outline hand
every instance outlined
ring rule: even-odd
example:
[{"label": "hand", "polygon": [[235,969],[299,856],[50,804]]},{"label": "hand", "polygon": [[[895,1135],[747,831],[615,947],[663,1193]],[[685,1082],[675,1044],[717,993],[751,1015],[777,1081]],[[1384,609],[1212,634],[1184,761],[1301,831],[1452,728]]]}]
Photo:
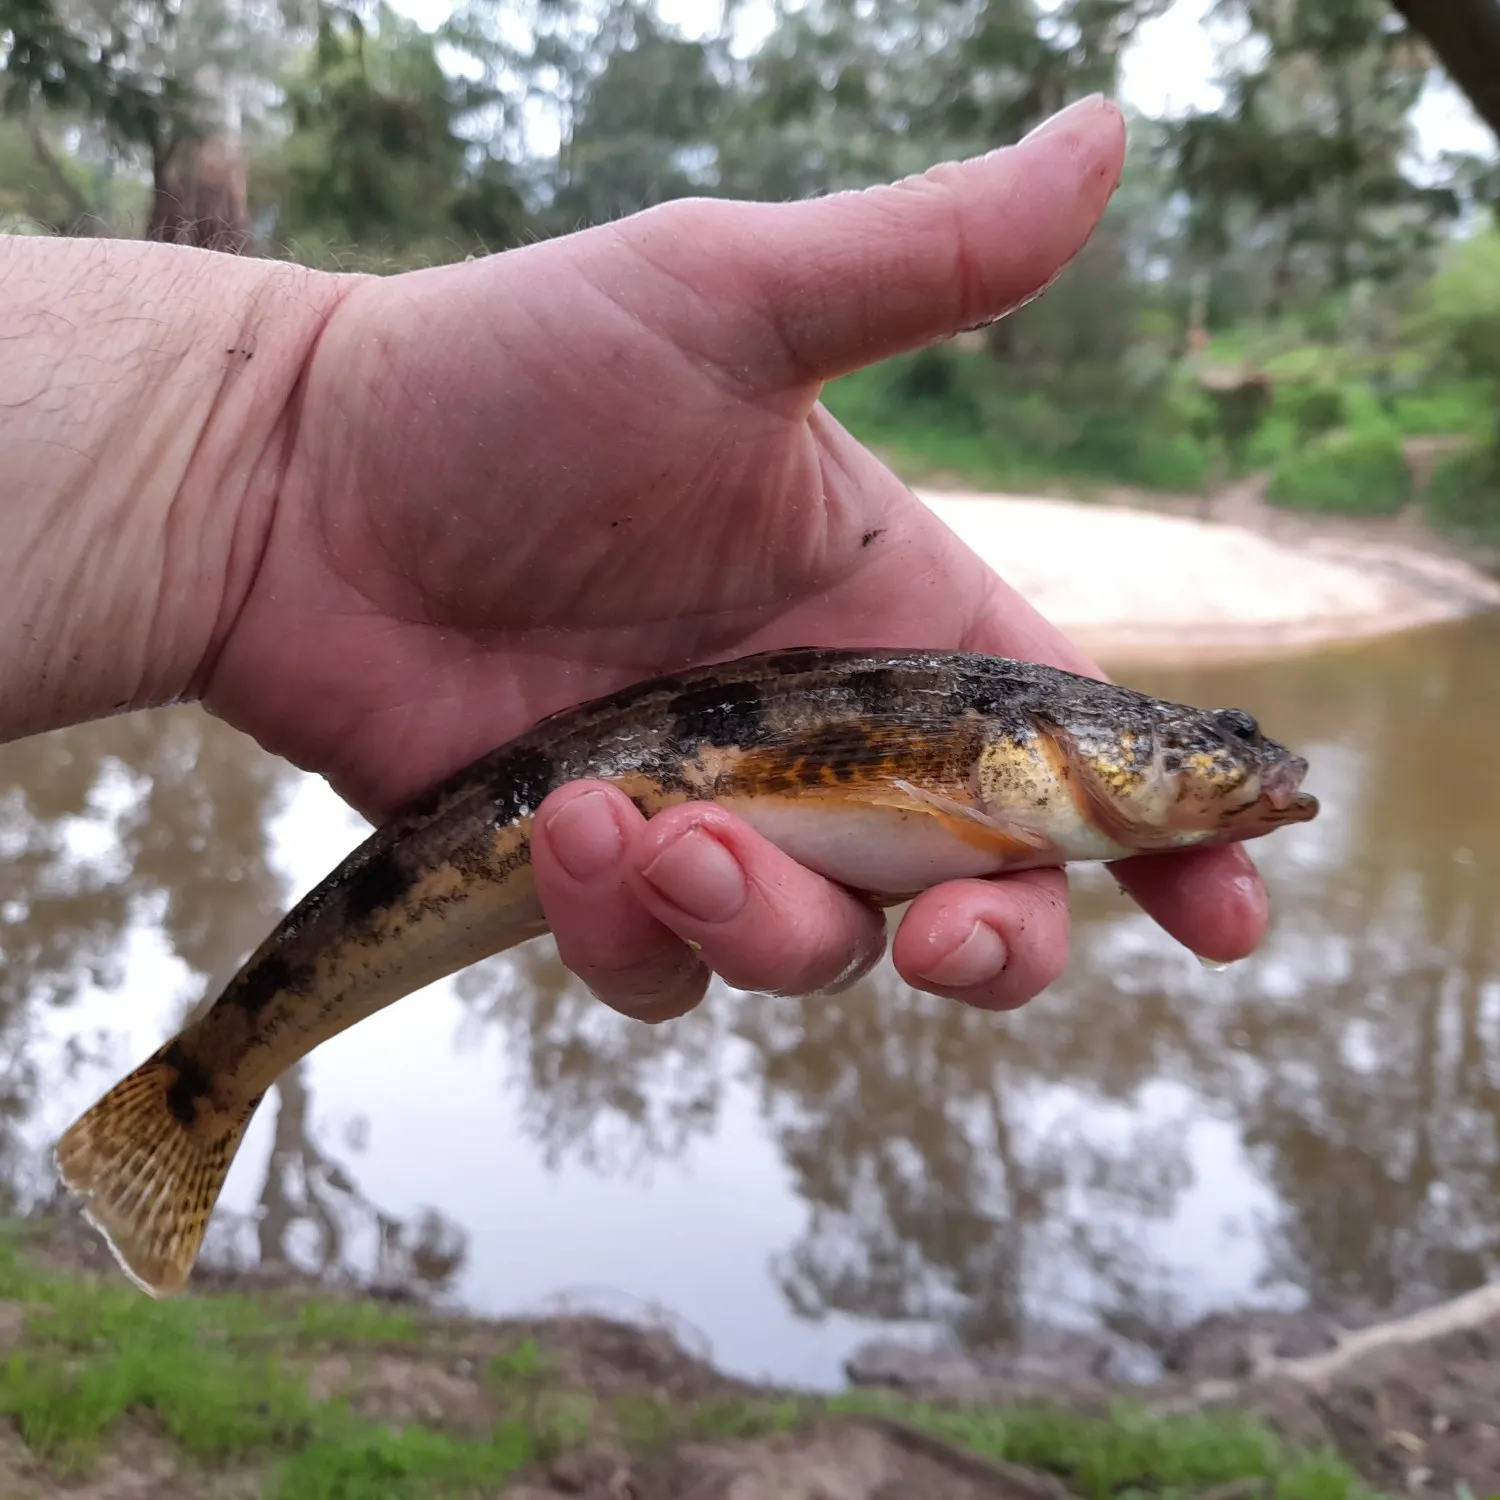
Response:
[{"label": "hand", "polygon": [[[202,685],[208,706],[295,762],[321,771],[359,808],[378,819],[429,783],[555,710],[667,669],[786,644],[870,644],[975,649],[1094,670],[817,404],[824,380],[1001,315],[1042,289],[1085,242],[1116,185],[1124,156],[1121,118],[1110,104],[1082,102],[1018,146],[888,187],[793,205],[675,202],[606,227],[459,266],[351,284],[302,373],[283,472],[258,569]],[[647,824],[621,794],[580,783],[551,796],[537,815],[533,864],[560,953],[608,1004],[650,1020],[678,1014],[701,999],[710,968],[743,987],[803,990],[847,982],[881,953],[884,919],[864,903],[801,868],[718,808],[674,808]],[[943,886],[913,903],[894,942],[896,967],[918,987],[989,1007],[1021,1004],[1057,976],[1067,949],[1066,881],[1054,870]],[[1202,954],[1227,960],[1250,951],[1265,927],[1265,895],[1246,855],[1233,849],[1129,862],[1118,874],[1157,921]]]}]

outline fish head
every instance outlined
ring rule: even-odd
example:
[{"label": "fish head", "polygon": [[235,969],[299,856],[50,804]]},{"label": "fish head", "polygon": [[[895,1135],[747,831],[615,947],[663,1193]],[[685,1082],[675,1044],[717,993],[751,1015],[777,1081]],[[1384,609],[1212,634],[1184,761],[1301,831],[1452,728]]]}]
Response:
[{"label": "fish head", "polygon": [[1238,708],[1203,709],[1120,691],[1040,725],[1062,755],[1077,808],[1092,825],[1124,848],[1138,852],[1234,842],[1260,837],[1282,826],[1312,820],[1320,808],[1316,798],[1301,790],[1308,762],[1265,734],[1253,716]]},{"label": "fish head", "polygon": [[1265,734],[1253,716],[1237,707],[1201,710],[1165,704],[1157,732],[1158,757],[1172,803],[1164,811],[1164,824],[1187,835],[1203,835],[1192,842],[1232,842],[1259,836],[1289,824],[1310,821],[1320,811],[1317,799],[1301,789],[1309,767],[1306,759]]}]

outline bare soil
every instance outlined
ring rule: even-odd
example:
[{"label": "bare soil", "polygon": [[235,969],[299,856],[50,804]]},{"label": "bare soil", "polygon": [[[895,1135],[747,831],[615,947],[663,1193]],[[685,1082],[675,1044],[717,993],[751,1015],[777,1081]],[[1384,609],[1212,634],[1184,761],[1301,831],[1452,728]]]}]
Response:
[{"label": "bare soil", "polygon": [[[1376,1348],[1323,1385],[1276,1377],[1249,1381],[1233,1401],[1262,1415],[1270,1425],[1301,1441],[1331,1443],[1375,1488],[1395,1494],[1452,1496],[1461,1482],[1480,1500],[1500,1493],[1500,1316],[1480,1324],[1430,1339]],[[1191,1379],[1239,1378],[1264,1357],[1292,1360],[1338,1347],[1340,1334],[1369,1322],[1354,1318],[1336,1319],[1310,1312],[1298,1314],[1250,1314],[1209,1319],[1184,1343],[1177,1375]]]}]

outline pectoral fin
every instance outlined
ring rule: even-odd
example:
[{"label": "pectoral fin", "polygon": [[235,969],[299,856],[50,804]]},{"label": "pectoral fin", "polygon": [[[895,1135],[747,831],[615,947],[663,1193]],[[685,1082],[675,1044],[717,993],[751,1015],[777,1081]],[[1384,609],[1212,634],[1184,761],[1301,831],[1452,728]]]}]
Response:
[{"label": "pectoral fin", "polygon": [[890,799],[890,805],[910,805],[912,810],[923,812],[938,819],[958,837],[977,847],[989,849],[1007,858],[1036,854],[1050,847],[1050,841],[1046,836],[1014,819],[1000,817],[990,812],[904,780],[894,780],[891,785],[902,794],[902,800]]}]

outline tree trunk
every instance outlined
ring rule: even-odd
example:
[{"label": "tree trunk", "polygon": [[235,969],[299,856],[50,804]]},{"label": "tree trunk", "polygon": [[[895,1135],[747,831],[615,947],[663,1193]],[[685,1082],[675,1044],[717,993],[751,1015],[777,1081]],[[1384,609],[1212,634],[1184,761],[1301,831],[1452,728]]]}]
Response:
[{"label": "tree trunk", "polygon": [[1410,26],[1427,40],[1455,84],[1466,94],[1477,113],[1500,138],[1500,0],[1391,0],[1395,8]]},{"label": "tree trunk", "polygon": [[250,242],[245,169],[235,149],[219,139],[209,139],[201,142],[175,142],[153,166],[154,187],[147,239],[237,254],[244,252]]}]

